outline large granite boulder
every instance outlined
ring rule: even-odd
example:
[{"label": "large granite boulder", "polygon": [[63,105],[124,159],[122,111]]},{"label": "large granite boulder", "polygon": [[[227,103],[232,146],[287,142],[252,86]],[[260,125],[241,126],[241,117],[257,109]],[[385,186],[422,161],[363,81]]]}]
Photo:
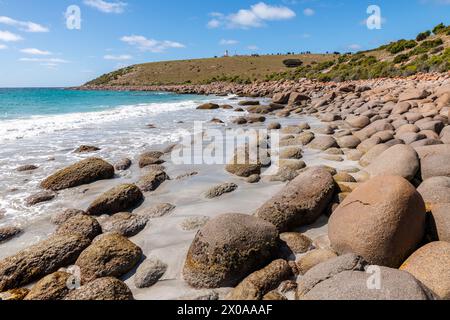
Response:
[{"label": "large granite boulder", "polygon": [[234,286],[251,273],[269,263],[276,253],[279,239],[277,230],[273,225],[265,221],[251,216],[240,214],[225,214],[208,222],[197,234],[188,252],[184,267],[183,275],[187,283],[196,288],[209,288],[230,287]]},{"label": "large granite boulder", "polygon": [[415,150],[411,147],[407,145],[396,145],[383,152],[379,157],[378,157],[368,166],[364,170],[369,173],[372,177],[389,175],[394,176],[400,176],[411,181],[416,175],[420,168],[419,158]]},{"label": "large granite boulder", "polygon": [[335,183],[331,174],[325,168],[311,168],[301,174],[287,185],[284,189],[267,202],[257,210],[256,216],[270,222],[276,226],[281,232],[288,231],[300,226],[310,224],[316,221],[318,217],[322,214],[332,199],[335,188]]},{"label": "large granite boulder", "polygon": [[144,197],[140,189],[136,185],[130,184],[124,184],[115,187],[103,194],[94,201],[89,207],[86,212],[92,215],[101,215],[105,214],[112,215],[116,213],[123,212],[134,208],[141,203]]},{"label": "large granite boulder", "polygon": [[91,158],[89,159],[83,160],[75,164],[61,170],[55,173],[46,179],[41,184],[42,188],[55,191],[71,188],[97,181],[97,180],[110,179],[114,177],[114,167],[104,160],[97,158]]},{"label": "large granite boulder", "polygon": [[80,301],[121,301],[134,300],[133,296],[131,291],[126,284],[119,280],[110,276],[105,278],[101,278],[88,283],[76,290],[71,291],[63,300]]},{"label": "large granite boulder", "polygon": [[82,252],[75,264],[80,267],[82,283],[87,283],[96,279],[104,277],[120,277],[128,272],[141,260],[142,254],[142,250],[128,239],[116,233],[111,233],[99,236],[93,241],[92,245]]},{"label": "large granite boulder", "polygon": [[407,271],[431,290],[441,299],[446,300],[450,300],[450,243],[442,241],[440,242],[432,242],[419,249],[408,258],[401,267],[401,270]]},{"label": "large granite boulder", "polygon": [[12,256],[0,261],[0,292],[10,289],[13,289],[30,283],[58,270],[59,268],[67,266],[73,263],[84,249],[88,247],[90,243],[89,239],[76,234],[72,235],[62,234],[64,235],[55,235],[30,247],[27,248]]},{"label": "large granite boulder", "polygon": [[423,199],[413,186],[404,178],[396,176],[380,176],[372,179],[358,188],[349,195],[345,199],[333,213],[329,222],[329,236],[333,248],[340,254],[355,253],[365,258],[369,263],[391,267],[398,268],[401,264],[418,246],[422,240],[425,232],[426,213]]}]

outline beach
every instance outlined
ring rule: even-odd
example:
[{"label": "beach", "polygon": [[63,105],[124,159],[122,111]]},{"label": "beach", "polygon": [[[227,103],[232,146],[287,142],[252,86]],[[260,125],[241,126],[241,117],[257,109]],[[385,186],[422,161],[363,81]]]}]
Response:
[{"label": "beach", "polygon": [[[1,189],[1,208],[5,215],[0,221],[0,227],[17,226],[21,232],[1,244],[0,260],[15,255],[20,251],[49,238],[59,229],[51,218],[67,209],[90,210],[95,201],[110,189],[126,184],[139,184],[141,177],[153,171],[163,171],[167,176],[149,191],[143,191],[143,201],[127,210],[136,216],[143,216],[163,203],[170,208],[148,218],[144,226],[128,239],[143,251],[139,261],[117,276],[129,287],[134,298],[139,300],[224,299],[230,294],[240,296],[233,288],[243,279],[276,259],[264,259],[252,271],[238,276],[239,281],[232,286],[198,287],[190,280],[188,284],[183,275],[190,248],[204,226],[225,214],[239,213],[273,222],[281,233],[300,233],[312,242],[304,252],[296,251],[286,255],[277,250],[278,258],[298,265],[315,250],[333,252],[326,260],[321,256],[306,270],[300,271],[293,267],[292,276],[281,278],[269,287],[289,299],[299,298],[295,289],[282,291],[278,286],[286,281],[301,282],[309,269],[334,257],[345,255],[349,250],[330,244],[328,218],[355,190],[378,176],[396,176],[414,189],[422,184],[422,177],[448,176],[445,167],[437,174],[424,173],[425,163],[409,168],[404,161],[412,152],[414,161],[422,160],[423,148],[440,147],[433,153],[448,155],[446,136],[441,135],[448,126],[449,73],[394,79],[374,80],[324,84],[310,80],[263,83],[244,86],[225,84],[190,86],[142,88],[127,88],[133,91],[171,91],[199,96],[188,96],[180,101],[149,104],[142,104],[86,113],[47,116],[43,118],[5,120],[0,177],[4,182]],[[206,133],[213,129],[223,134],[240,129],[265,130],[266,135],[276,131],[280,136],[280,149],[268,148],[273,162],[255,174],[236,175],[226,166],[229,162],[218,164],[173,164],[172,151],[180,147],[180,141],[193,133],[194,123],[201,123]],[[131,167],[116,171],[111,179],[102,179],[70,188],[55,189],[55,198],[29,206],[26,198],[42,191],[42,181],[62,168],[93,157],[100,158],[113,165],[125,158],[131,160]],[[290,184],[311,184],[311,188],[327,176],[334,177],[331,195],[311,194],[312,203],[297,205],[289,193],[283,196],[286,201],[283,211],[314,216],[302,222],[283,221],[271,216],[272,197],[283,193]],[[136,269],[143,260],[159,259],[167,268],[154,284],[146,288],[136,287]],[[413,234],[408,248],[400,250],[403,260],[421,246],[424,236]],[[210,198],[206,195],[213,188],[224,184],[233,184],[235,188]],[[161,152],[150,165],[141,165],[144,152]],[[100,215],[92,215],[103,227],[118,210]],[[391,159],[378,158],[390,149],[400,145],[408,150],[388,155]],[[291,165],[279,171],[272,168],[280,157]],[[369,259],[372,253],[356,243],[352,248]],[[73,153],[81,145],[99,148],[85,153]],[[36,165],[35,170],[16,172],[17,168],[24,165]],[[388,236],[387,240],[395,252],[397,240]],[[114,90],[114,88],[90,87],[83,90]],[[307,176],[312,172],[322,178],[310,181]],[[413,296],[431,297],[417,289]],[[430,200],[426,199],[422,210],[430,210]],[[400,264],[395,262],[387,266],[398,271]],[[30,289],[38,278],[23,284]],[[205,140],[200,149],[205,149],[211,142]],[[421,222],[420,232],[425,233],[425,222]],[[380,195],[380,201],[394,202]],[[383,253],[385,261],[390,260],[389,253]],[[383,163],[374,168],[377,158]],[[372,264],[381,261],[373,257]],[[400,162],[400,168],[391,165]],[[22,130],[12,131],[20,125]],[[347,238],[346,246],[352,246]],[[198,108],[208,103],[209,107]],[[261,292],[262,297],[270,292]]]}]

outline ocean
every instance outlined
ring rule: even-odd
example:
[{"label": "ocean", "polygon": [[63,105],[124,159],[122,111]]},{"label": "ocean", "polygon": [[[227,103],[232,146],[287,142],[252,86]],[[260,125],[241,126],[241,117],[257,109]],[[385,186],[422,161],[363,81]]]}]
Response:
[{"label": "ocean", "polygon": [[[181,95],[159,92],[74,91],[55,88],[34,89],[0,89],[0,213],[5,216],[0,221],[0,225],[20,221],[28,221],[41,215],[45,212],[62,205],[57,201],[29,208],[25,204],[26,197],[41,190],[38,185],[45,177],[61,168],[91,156],[101,157],[112,163],[126,157],[134,159],[141,153],[155,146],[179,141],[181,137],[192,133],[194,120],[206,122],[217,116],[225,121],[236,114],[231,110],[197,111],[196,107],[207,100],[223,103],[229,98],[211,96]],[[102,149],[98,152],[91,154],[77,154],[72,151],[81,145],[93,145]],[[17,167],[30,164],[38,166],[38,170],[30,172],[16,172]],[[153,124],[155,128],[148,128],[149,124]]]}]

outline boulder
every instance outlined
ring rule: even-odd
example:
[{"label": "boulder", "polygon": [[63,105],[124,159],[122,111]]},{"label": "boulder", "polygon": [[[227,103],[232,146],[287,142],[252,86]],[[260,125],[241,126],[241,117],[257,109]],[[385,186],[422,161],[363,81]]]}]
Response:
[{"label": "boulder", "polygon": [[296,178],[281,191],[257,210],[256,216],[272,223],[281,231],[288,231],[301,226],[313,223],[324,211],[332,199],[335,188],[335,184],[332,176],[325,168],[311,168],[301,174]]},{"label": "boulder", "polygon": [[192,231],[197,230],[201,228],[206,225],[206,224],[210,219],[209,217],[203,216],[195,216],[193,217],[189,217],[184,220],[180,225],[181,229],[184,231]]},{"label": "boulder", "polygon": [[158,165],[165,163],[165,161],[159,158],[147,155],[144,155],[139,158],[139,166],[141,169],[144,168],[151,166]]},{"label": "boulder", "polygon": [[11,239],[16,236],[22,233],[23,230],[21,228],[14,226],[3,226],[5,227],[0,227],[0,245],[3,241],[4,242]]},{"label": "boulder", "polygon": [[142,254],[142,250],[137,246],[126,238],[116,233],[111,233],[102,235],[95,239],[91,246],[84,250],[78,258],[75,264],[80,268],[82,283],[87,283],[99,278],[112,276],[113,277],[118,277],[122,276],[128,272],[141,260]]},{"label": "boulder", "polygon": [[92,158],[83,160],[73,165],[59,171],[44,180],[41,184],[42,188],[55,191],[71,188],[105,179],[112,179],[114,176],[114,167],[110,164],[103,160],[98,158]]},{"label": "boulder", "polygon": [[102,229],[100,225],[97,220],[90,216],[79,214],[81,215],[76,215],[69,219],[65,222],[59,226],[55,234],[60,235],[70,235],[77,234],[92,240],[96,237],[102,233]]},{"label": "boulder", "polygon": [[272,122],[274,123],[270,123],[268,126],[268,130],[277,130],[281,129],[281,124],[276,122]]},{"label": "boulder", "polygon": [[115,278],[110,277],[106,277],[95,280],[83,286],[76,290],[71,291],[63,300],[80,301],[119,301],[134,300],[133,296],[130,290],[126,284],[119,280]]},{"label": "boulder", "polygon": [[445,241],[450,242],[450,203],[445,203],[439,204],[432,205],[431,210],[431,216],[429,216],[428,227],[429,233],[433,240]]},{"label": "boulder", "polygon": [[417,190],[423,198],[428,208],[432,207],[436,204],[450,203],[450,177],[435,177],[426,180],[421,184]]},{"label": "boulder", "polygon": [[329,149],[329,148],[338,147],[338,145],[336,141],[333,137],[329,136],[318,136],[313,140],[309,143],[308,147],[314,149],[322,150],[323,151]]},{"label": "boulder", "polygon": [[208,222],[197,234],[188,252],[184,267],[183,275],[188,284],[196,288],[208,288],[231,287],[235,286],[243,279],[251,273],[269,263],[276,253],[278,246],[278,232],[273,225],[265,221],[251,216],[240,214],[225,214]]},{"label": "boulder", "polygon": [[288,147],[281,149],[279,153],[279,158],[284,160],[285,159],[293,159],[298,160],[302,158],[303,156],[302,148],[298,147]]},{"label": "boulder", "polygon": [[73,263],[84,249],[89,246],[90,240],[84,237],[77,235],[54,235],[49,238],[23,250],[16,254],[0,261],[0,292],[10,289],[16,288],[29,283],[58,270],[59,268],[67,266]]},{"label": "boulder", "polygon": [[380,137],[374,136],[372,137],[367,139],[363,141],[357,146],[357,150],[365,154],[366,153],[370,150],[377,145],[382,143],[382,141]]},{"label": "boulder", "polygon": [[24,300],[34,300],[49,301],[62,300],[69,292],[68,282],[72,276],[71,274],[64,272],[59,271],[49,275],[45,277],[36,283],[32,288]]},{"label": "boulder", "polygon": [[426,214],[425,205],[421,196],[409,182],[402,177],[394,176],[381,176],[372,179],[358,188],[349,195],[332,214],[329,223],[329,236],[333,249],[340,254],[355,253],[365,258],[369,263],[397,268],[415,250],[422,240],[424,235]]},{"label": "boulder", "polygon": [[104,221],[101,222],[101,227],[104,233],[110,233],[114,232],[126,237],[131,237],[136,235],[144,229],[147,225],[148,220],[144,217],[139,215],[135,215],[127,212],[118,213],[111,216],[107,216]]},{"label": "boulder", "polygon": [[261,170],[262,166],[258,159],[253,159],[247,150],[243,151],[238,150],[233,157],[233,158],[225,167],[226,171],[234,175],[247,178],[248,177],[255,174],[261,174]]},{"label": "boulder", "polygon": [[362,129],[371,123],[369,117],[363,116],[351,116],[346,119],[346,121],[351,127],[359,129]]},{"label": "boulder", "polygon": [[56,197],[56,193],[48,190],[45,190],[32,195],[25,199],[25,202],[27,206],[32,206],[45,202],[47,202],[52,200]]},{"label": "boulder", "polygon": [[312,240],[308,237],[300,233],[296,232],[287,232],[282,234],[281,233],[280,238],[286,245],[290,250],[292,253],[297,254],[302,254],[307,252],[313,247],[312,244]]},{"label": "boulder", "polygon": [[340,148],[344,148],[355,149],[361,142],[361,140],[355,136],[351,135],[347,136],[345,136],[338,139],[337,142]]},{"label": "boulder", "polygon": [[220,107],[219,105],[212,103],[206,103],[204,104],[203,104],[197,107],[197,110],[212,110],[219,109]]},{"label": "boulder", "polygon": [[226,183],[214,187],[207,191],[205,195],[206,198],[211,199],[219,197],[227,193],[230,193],[235,191],[238,187],[239,186],[233,183]]},{"label": "boulder", "polygon": [[289,105],[296,105],[300,104],[304,101],[309,101],[310,99],[310,97],[306,95],[296,92],[292,92],[290,95],[288,102]]},{"label": "boulder", "polygon": [[368,263],[363,258],[351,253],[330,259],[315,266],[305,273],[298,283],[296,297],[298,300],[302,297],[318,284],[344,271],[364,271]]},{"label": "boulder", "polygon": [[137,183],[137,185],[142,192],[148,192],[155,191],[161,184],[170,179],[166,172],[162,170],[151,170],[151,171],[144,175]]},{"label": "boulder", "polygon": [[450,154],[445,152],[441,153],[436,153],[425,156],[420,159],[422,179],[425,180],[434,177],[441,177],[443,176],[450,177]]},{"label": "boulder", "polygon": [[138,212],[138,215],[143,217],[148,220],[150,219],[163,217],[171,213],[176,207],[175,205],[168,203],[161,203],[153,206],[152,207],[144,208]]},{"label": "boulder", "polygon": [[24,172],[33,171],[39,168],[35,165],[22,165],[24,166],[20,166],[15,170],[18,172]]},{"label": "boulder", "polygon": [[316,249],[309,252],[303,256],[296,262],[300,273],[302,275],[306,273],[312,268],[326,261],[337,257],[337,254],[331,250],[325,249]]},{"label": "boulder", "polygon": [[121,212],[126,211],[134,208],[139,204],[140,204],[144,197],[140,189],[136,185],[130,184],[124,184],[115,187],[105,193],[99,197],[91,204],[87,210],[87,213],[91,215],[99,215],[106,214],[110,215]]},{"label": "boulder", "polygon": [[399,102],[413,100],[420,100],[425,98],[429,96],[430,94],[429,92],[423,89],[410,89],[400,94],[399,98]]},{"label": "boulder", "polygon": [[95,152],[101,150],[100,148],[93,146],[83,145],[79,147],[73,152],[76,153],[90,153]]},{"label": "boulder", "polygon": [[167,270],[168,267],[167,264],[156,258],[151,258],[144,261],[138,268],[135,275],[134,282],[137,288],[147,288],[152,286],[157,283]]},{"label": "boulder", "polygon": [[411,274],[428,288],[441,299],[446,300],[450,300],[450,243],[442,241],[440,242],[433,242],[426,245],[418,250],[409,257],[400,268],[401,270],[409,272]]},{"label": "boulder", "polygon": [[249,100],[243,100],[238,103],[239,106],[256,106],[260,104],[260,102],[259,101]]},{"label": "boulder", "polygon": [[276,93],[272,98],[272,102],[276,104],[287,104],[289,100],[290,94],[288,93]]},{"label": "boulder", "polygon": [[416,152],[412,147],[405,145],[396,145],[385,151],[380,155],[368,166],[364,170],[369,173],[372,177],[389,175],[392,176],[400,176],[411,181],[416,175],[419,170],[420,166],[419,158]]},{"label": "boulder", "polygon": [[24,300],[24,299],[29,292],[30,290],[26,288],[18,288],[20,289],[15,289],[9,290],[5,292],[0,292],[0,301],[20,301]]},{"label": "boulder", "polygon": [[79,215],[84,215],[88,214],[85,211],[76,209],[66,209],[66,210],[59,212],[55,214],[51,217],[51,222],[56,225],[60,226],[61,225],[71,218],[76,216]]},{"label": "boulder", "polygon": [[123,171],[127,170],[131,167],[132,163],[131,159],[125,158],[120,160],[114,165],[115,170],[119,171]]},{"label": "boulder", "polygon": [[378,289],[375,282],[373,288],[367,285],[373,283],[374,274],[361,271],[343,271],[325,280],[318,283],[300,298],[303,300],[390,300],[434,300],[433,294],[422,284],[412,276],[409,273],[384,267],[380,267],[381,286]]},{"label": "boulder", "polygon": [[226,300],[262,300],[265,295],[279,286],[281,282],[294,276],[291,268],[288,262],[280,259],[274,261],[266,267],[253,273],[247,277],[235,288],[234,288],[226,298]]}]

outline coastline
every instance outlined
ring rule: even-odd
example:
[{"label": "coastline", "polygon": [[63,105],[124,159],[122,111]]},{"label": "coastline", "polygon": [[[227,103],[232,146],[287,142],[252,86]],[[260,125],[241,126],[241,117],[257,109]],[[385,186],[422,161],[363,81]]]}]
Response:
[{"label": "coastline", "polygon": [[[238,85],[223,83],[196,86],[106,87],[81,87],[76,90],[95,90],[168,91],[182,94],[191,93],[206,95],[218,95],[233,94],[241,98],[227,101],[235,110],[241,108],[247,112],[236,113],[236,118],[244,118],[246,123],[234,123],[235,118],[224,124],[215,124],[211,126],[222,131],[239,128],[265,129],[270,123],[277,122],[286,142],[282,148],[300,148],[303,156],[290,159],[304,161],[308,168],[326,165],[336,178],[339,173],[351,181],[336,181],[339,185],[335,191],[335,196],[313,223],[291,228],[289,232],[299,232],[311,239],[313,245],[306,252],[285,258],[289,261],[300,261],[314,250],[332,250],[328,239],[328,217],[355,189],[379,174],[372,171],[366,172],[359,161],[378,145],[386,145],[386,151],[398,144],[407,145],[397,130],[404,125],[412,125],[424,119],[429,120],[416,125],[423,136],[415,136],[411,148],[420,154],[420,148],[447,144],[437,143],[444,128],[448,128],[448,118],[450,107],[446,99],[439,107],[441,97],[447,94],[450,83],[450,73],[417,75],[407,78],[365,80],[340,83],[319,83],[311,80],[258,83],[250,85]],[[150,288],[139,289],[134,285],[135,269],[120,276],[132,291],[135,299],[195,299],[207,297],[223,299],[232,289],[193,290],[183,279],[182,274],[188,249],[201,226],[187,232],[180,229],[180,225],[188,218],[206,216],[212,220],[223,214],[237,212],[251,215],[273,196],[284,190],[287,184],[303,173],[305,169],[287,170],[287,181],[273,181],[262,179],[260,183],[253,184],[224,170],[224,166],[173,166],[167,154],[163,155],[165,171],[172,179],[164,182],[156,191],[144,193],[145,201],[133,213],[137,214],[159,203],[169,203],[177,206],[170,214],[150,220],[145,229],[129,239],[142,249],[145,258],[156,257],[168,265],[168,269],[158,283]],[[91,202],[113,186],[123,183],[134,183],[148,171],[136,166],[139,154],[127,155],[133,159],[133,165],[128,174],[109,180],[103,180],[75,188],[75,196],[70,203],[70,208],[86,210]],[[52,234],[57,228],[49,222],[49,216],[43,225],[37,224],[26,237],[26,243],[19,237],[2,244],[2,248],[11,248],[2,252],[1,259],[29,246],[31,241],[37,242]],[[208,189],[217,185],[230,182],[238,184],[238,190],[211,200],[205,199],[204,194]],[[271,105],[264,104],[261,108],[239,105],[243,100],[258,101],[264,97],[273,99]],[[397,113],[395,109],[401,101],[401,94],[415,91],[405,101],[411,101],[410,105]],[[304,144],[295,139],[308,132],[314,135],[313,139]],[[406,176],[417,188],[422,181],[417,181],[418,167],[412,178]],[[196,171],[197,175],[177,180],[176,176]],[[247,121],[256,116],[265,118],[263,122],[251,123]],[[298,274],[290,279],[300,283],[304,275]],[[356,137],[358,142],[350,141],[343,142],[343,137]],[[316,141],[315,147],[310,144],[322,137],[333,142]],[[370,160],[373,164],[384,152],[380,152]],[[295,289],[285,295],[291,299],[295,298]],[[149,146],[149,150],[160,150],[164,147]],[[34,228],[41,230],[35,238]],[[369,133],[365,135],[368,127],[375,128]],[[389,166],[378,170],[390,171]],[[391,124],[400,120],[398,127]],[[430,94],[418,94],[422,90]],[[421,114],[418,120],[413,114]],[[373,127],[374,122],[382,125]],[[310,126],[302,127],[305,122]]]}]

